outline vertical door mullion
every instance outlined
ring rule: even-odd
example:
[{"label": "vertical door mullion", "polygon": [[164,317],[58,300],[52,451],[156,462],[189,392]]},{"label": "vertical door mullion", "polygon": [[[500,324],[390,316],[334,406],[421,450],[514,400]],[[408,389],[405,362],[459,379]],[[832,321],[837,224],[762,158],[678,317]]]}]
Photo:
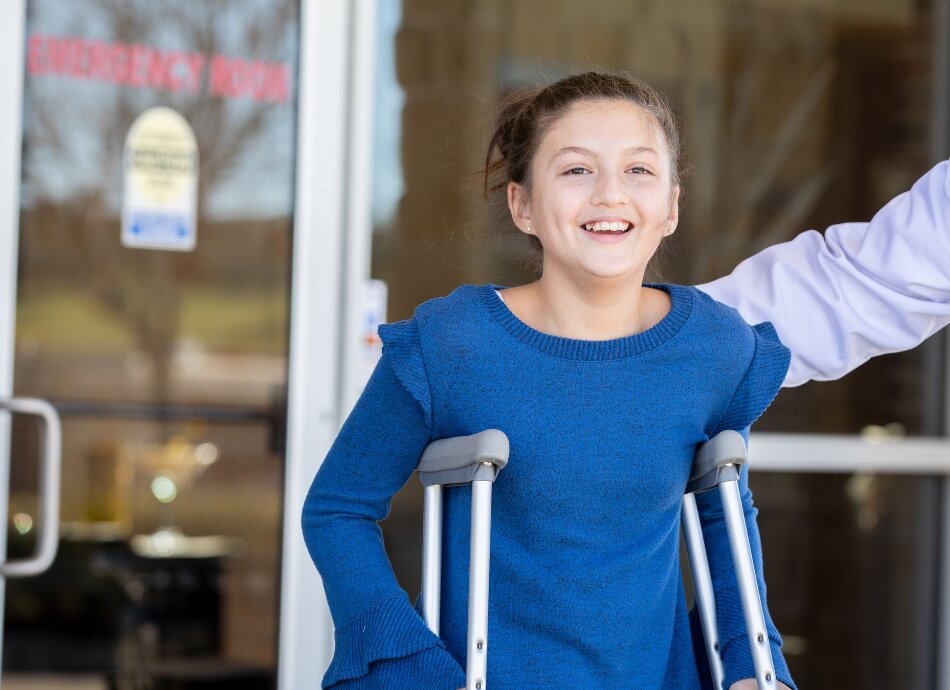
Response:
[{"label": "vertical door mullion", "polygon": [[[20,169],[22,124],[24,45],[26,0],[7,0],[0,4],[0,92],[4,98],[4,106],[0,110],[0,397],[11,398],[13,391],[14,343],[19,219]],[[9,414],[0,417],[0,527],[0,558],[6,559],[6,520],[8,505],[9,474],[10,422]],[[3,620],[4,580],[0,577],[0,620]],[[0,628],[0,644],[4,638]]]},{"label": "vertical door mullion", "polygon": [[[24,37],[25,27],[25,0],[8,0],[0,4],[0,91],[3,95],[4,105],[0,110],[0,396],[12,398],[17,263],[22,126]],[[5,455],[9,450],[4,442],[1,446]],[[6,532],[0,529],[0,538]]]},{"label": "vertical door mullion", "polygon": [[373,146],[376,39],[376,0],[357,0],[352,3],[349,82],[347,125],[347,181],[343,253],[344,271],[342,293],[343,305],[341,335],[342,372],[340,396],[341,418],[345,418],[356,402],[366,383],[366,357],[361,343],[366,329],[366,286],[371,274],[372,236],[372,198],[371,193]]},{"label": "vertical door mullion", "polygon": [[[933,0],[931,88],[930,147],[931,158],[935,161],[946,158],[950,153],[950,76],[950,0]],[[950,646],[950,475],[945,475],[941,481],[938,518],[939,553],[936,559],[938,583],[937,602],[936,640],[933,648],[936,652],[936,688],[950,688],[950,654],[945,653]],[[942,335],[944,386],[942,404],[944,437],[950,437],[950,337]]]},{"label": "vertical door mullion", "polygon": [[938,560],[939,592],[938,591],[937,638],[933,648],[937,651],[936,688],[950,688],[950,654],[946,653],[950,640],[950,477],[944,477],[941,482],[940,539],[940,556]]},{"label": "vertical door mullion", "polygon": [[301,532],[301,509],[312,479],[335,438],[341,422],[341,328],[344,321],[341,289],[345,281],[345,250],[347,179],[339,172],[348,168],[347,123],[350,93],[353,8],[352,3],[302,0],[300,11],[300,48],[297,84],[297,153],[293,241],[290,343],[288,378],[288,421],[285,469],[278,682],[279,689],[318,688],[333,653],[333,627],[321,580],[309,556]]}]

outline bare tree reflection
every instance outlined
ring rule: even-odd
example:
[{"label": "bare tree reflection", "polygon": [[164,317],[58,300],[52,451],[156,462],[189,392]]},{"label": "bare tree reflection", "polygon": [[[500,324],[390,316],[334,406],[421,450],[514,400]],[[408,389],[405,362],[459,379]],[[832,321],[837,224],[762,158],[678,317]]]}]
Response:
[{"label": "bare tree reflection", "polygon": [[[214,97],[205,93],[171,92],[88,83],[57,77],[45,77],[28,80],[25,103],[24,206],[22,222],[21,275],[88,287],[95,299],[129,329],[137,347],[149,355],[153,363],[152,399],[160,403],[169,399],[169,366],[178,335],[183,286],[194,280],[210,282],[217,275],[228,274],[229,253],[202,251],[201,227],[216,220],[248,213],[264,217],[272,212],[263,200],[255,214],[255,200],[243,191],[264,176],[292,171],[293,111],[292,104],[270,104]],[[65,25],[64,34],[196,51],[210,58],[216,54],[292,63],[296,52],[296,3],[289,0],[275,2],[207,0],[154,3],[125,0],[90,0],[81,3],[35,4],[30,9],[33,25]],[[123,145],[128,128],[143,110],[158,105],[170,106],[182,114],[194,130],[199,147],[198,250],[192,253],[128,249],[119,244]]]}]

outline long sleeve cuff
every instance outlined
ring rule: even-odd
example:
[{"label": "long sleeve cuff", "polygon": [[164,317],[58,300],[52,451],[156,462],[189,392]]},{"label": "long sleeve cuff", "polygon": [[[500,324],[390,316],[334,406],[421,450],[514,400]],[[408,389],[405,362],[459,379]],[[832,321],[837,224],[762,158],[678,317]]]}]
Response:
[{"label": "long sleeve cuff", "polygon": [[430,630],[403,594],[381,600],[350,619],[335,631],[335,653],[321,686],[325,690],[416,690],[422,687],[438,690],[457,690],[465,685],[465,675],[458,662],[446,649],[443,641]]},{"label": "long sleeve cuff", "polygon": [[[734,586],[720,589],[716,594],[717,624],[719,629],[721,652],[725,678],[725,685],[727,689],[735,682],[742,679],[755,677],[755,671],[739,589]],[[783,655],[781,651],[782,641],[780,634],[772,622],[764,602],[764,593],[760,584],[760,596],[763,602],[763,614],[765,619],[766,631],[769,640],[776,679],[796,690]]]},{"label": "long sleeve cuff", "polygon": [[[737,588],[727,593],[717,593],[717,625],[721,637],[725,628],[734,631],[729,639],[720,639],[720,657],[723,663],[725,690],[738,680],[755,677],[755,670]],[[703,689],[713,690],[713,686],[698,609],[695,605],[689,612],[689,619],[695,658]],[[781,636],[770,622],[767,614],[766,626],[776,679],[793,690],[797,690],[781,650],[782,644]]]},{"label": "long sleeve cuff", "polygon": [[[747,678],[755,678],[755,669],[748,637],[744,636],[727,642],[722,649],[722,653],[725,681],[725,688],[729,688],[736,681]],[[769,639],[776,680],[783,683],[793,690],[798,690],[793,682],[781,649],[782,642],[779,636],[774,637],[770,632]]]},{"label": "long sleeve cuff", "polygon": [[[742,678],[755,678],[755,666],[752,662],[752,650],[749,644],[749,637],[746,632],[745,615],[742,610],[742,598],[737,587],[726,587],[716,592],[716,615],[719,628],[719,644],[722,650],[722,666],[725,673],[726,688]],[[776,629],[765,605],[765,595],[760,583],[759,592],[762,603],[762,613],[765,619],[765,633],[769,639],[769,645],[772,650],[772,662],[775,666],[775,677],[793,690],[796,689],[782,654],[782,637]]]}]

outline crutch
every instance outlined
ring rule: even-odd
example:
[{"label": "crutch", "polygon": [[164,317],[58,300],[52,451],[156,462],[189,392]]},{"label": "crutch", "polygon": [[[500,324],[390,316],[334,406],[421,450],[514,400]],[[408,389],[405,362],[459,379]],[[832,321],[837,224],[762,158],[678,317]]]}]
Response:
[{"label": "crutch", "polygon": [[756,676],[759,690],[773,690],[777,687],[772,656],[767,634],[738,487],[739,471],[747,459],[747,450],[743,437],[736,431],[727,430],[720,433],[700,446],[695,456],[682,509],[682,523],[707,654],[715,688],[723,690],[724,676],[717,631],[716,606],[700,521],[694,495],[718,486],[722,502]]},{"label": "crutch", "polygon": [[498,429],[489,429],[475,434],[436,440],[427,446],[416,470],[424,487],[423,565],[421,601],[424,621],[437,636],[440,630],[440,613],[442,538],[442,487],[468,484],[472,486],[466,682],[466,690],[486,690],[488,598],[490,547],[491,499],[492,485],[499,471],[507,464],[509,453],[508,437]]}]

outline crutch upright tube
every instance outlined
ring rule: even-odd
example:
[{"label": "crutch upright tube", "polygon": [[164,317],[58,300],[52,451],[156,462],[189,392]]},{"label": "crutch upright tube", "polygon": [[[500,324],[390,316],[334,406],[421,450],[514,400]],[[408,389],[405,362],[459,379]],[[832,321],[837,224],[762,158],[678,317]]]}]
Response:
[{"label": "crutch upright tube", "polygon": [[738,432],[726,430],[701,445],[695,457],[683,504],[683,527],[708,659],[716,688],[723,688],[724,676],[721,660],[715,612],[716,608],[710,572],[694,495],[718,487],[720,493],[754,666],[759,690],[774,690],[777,686],[772,658],[738,486],[739,471],[748,458],[745,441]]},{"label": "crutch upright tube", "polygon": [[427,625],[436,635],[440,635],[440,608],[442,545],[442,485],[434,484],[424,487],[423,564],[421,599],[424,619]]},{"label": "crutch upright tube", "polygon": [[694,585],[694,594],[697,604],[707,657],[715,689],[722,690],[724,682],[724,671],[719,651],[718,630],[715,601],[710,571],[702,535],[702,529],[694,494],[690,493],[684,495],[682,513],[683,528],[689,563]]},{"label": "crutch upright tube", "polygon": [[490,546],[491,500],[492,485],[499,471],[508,463],[509,443],[504,433],[496,429],[489,429],[472,435],[441,439],[428,444],[416,469],[424,487],[423,564],[421,600],[424,621],[437,636],[440,629],[441,561],[442,527],[442,486],[472,485],[466,684],[466,690],[486,690],[488,640],[487,635]]}]

